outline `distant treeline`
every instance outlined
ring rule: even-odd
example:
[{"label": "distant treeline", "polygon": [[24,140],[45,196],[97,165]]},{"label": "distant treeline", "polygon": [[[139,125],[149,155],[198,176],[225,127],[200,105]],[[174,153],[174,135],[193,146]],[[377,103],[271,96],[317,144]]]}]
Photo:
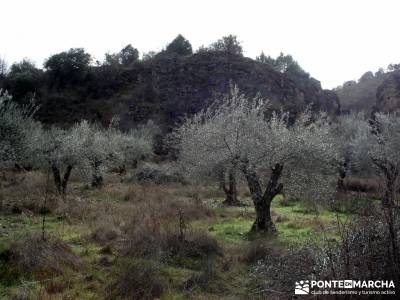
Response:
[{"label": "distant treeline", "polygon": [[57,124],[61,126],[69,126],[82,119],[107,124],[114,115],[119,115],[121,127],[126,129],[151,119],[167,131],[186,114],[190,115],[206,107],[220,94],[227,93],[232,83],[237,84],[245,94],[252,96],[258,93],[270,100],[272,105],[277,109],[283,108],[295,113],[312,103],[315,108],[336,112],[340,107],[336,93],[322,90],[320,83],[309,76],[290,55],[282,54],[275,59],[262,54],[254,60],[243,56],[242,48],[236,37],[232,35],[224,37],[207,47],[201,47],[194,53],[190,42],[179,34],[165,49],[158,53],[152,52],[139,55],[139,51],[130,44],[117,53],[106,54],[103,62],[95,61],[83,48],[76,48],[50,56],[44,63],[43,68],[39,68],[27,58],[8,67],[5,61],[0,61],[0,87],[9,92],[18,103],[25,103],[33,97],[40,108],[37,117],[45,124]]}]

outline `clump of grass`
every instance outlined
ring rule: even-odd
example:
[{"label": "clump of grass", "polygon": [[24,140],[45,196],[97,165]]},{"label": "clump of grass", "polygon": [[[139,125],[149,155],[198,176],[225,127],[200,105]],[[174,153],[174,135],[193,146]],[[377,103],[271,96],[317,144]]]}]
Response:
[{"label": "clump of grass", "polygon": [[198,273],[193,274],[184,284],[184,290],[191,292],[198,290],[214,293],[220,293],[224,291],[225,285],[217,271],[214,264],[214,260],[208,258],[203,262],[202,266],[202,270]]},{"label": "clump of grass", "polygon": [[271,295],[271,290],[276,291],[282,295],[292,293],[293,283],[300,278],[308,279],[313,274],[316,258],[312,247],[294,247],[292,248],[270,247],[267,255],[253,263],[250,273],[250,285],[253,291],[258,291],[258,294],[266,299],[270,299]]},{"label": "clump of grass", "polygon": [[276,195],[273,201],[279,203],[277,204],[283,207],[294,206],[296,201],[296,199],[293,199],[288,197],[284,195]]},{"label": "clump of grass", "polygon": [[260,260],[264,259],[275,252],[274,246],[272,245],[270,241],[262,240],[255,240],[250,243],[250,244],[243,247],[243,253],[241,256],[240,260],[248,264],[253,264]]},{"label": "clump of grass", "polygon": [[228,242],[235,243],[239,243],[243,241],[248,239],[248,234],[252,225],[253,221],[248,219],[240,218],[229,218],[220,223],[218,223],[212,226],[211,231],[213,235],[224,240]]},{"label": "clump of grass", "polygon": [[273,217],[275,217],[274,220],[277,223],[287,222],[289,219],[288,217],[284,215],[276,214],[277,215]]},{"label": "clump of grass", "polygon": [[151,261],[140,259],[122,259],[115,269],[113,278],[115,278],[107,288],[108,294],[106,298],[109,299],[115,299],[119,298],[136,300],[137,299],[153,299],[158,298],[162,295],[166,288],[166,283],[161,274],[161,269],[159,265],[153,261]]},{"label": "clump of grass", "polygon": [[74,253],[71,249],[65,242],[54,236],[47,235],[44,240],[40,234],[29,234],[17,242],[11,245],[8,254],[8,263],[14,267],[18,274],[39,279],[47,278],[52,276],[65,274],[66,271],[71,269],[76,270],[82,269],[83,263],[80,257]]},{"label": "clump of grass", "polygon": [[138,257],[155,257],[159,258],[164,257],[181,255],[188,256],[202,256],[212,254],[221,254],[222,250],[217,241],[207,234],[199,230],[193,231],[190,226],[191,220],[204,219],[211,215],[210,210],[201,204],[185,201],[177,201],[162,199],[158,193],[154,197],[149,198],[147,202],[136,203],[134,212],[129,223],[124,229],[126,235],[126,239],[122,249],[123,254]]},{"label": "clump of grass", "polygon": [[169,232],[166,237],[166,250],[173,255],[185,256],[187,257],[198,258],[207,257],[215,255],[219,256],[223,256],[223,250],[215,238],[212,237],[204,232],[198,230],[187,233],[183,236],[176,232]]},{"label": "clump of grass", "polygon": [[119,228],[112,223],[110,222],[104,221],[102,222],[98,222],[97,226],[95,226],[95,227],[90,235],[89,239],[101,245],[110,246],[110,244],[116,240],[116,239],[122,235],[122,234]]},{"label": "clump of grass", "polygon": [[223,251],[217,240],[206,233],[199,230],[192,231],[182,227],[176,226],[172,226],[171,223],[164,223],[153,214],[149,217],[144,219],[142,223],[135,225],[131,233],[128,234],[128,238],[124,248],[124,254],[139,257],[164,258],[180,256],[196,258],[212,255],[223,255]]}]

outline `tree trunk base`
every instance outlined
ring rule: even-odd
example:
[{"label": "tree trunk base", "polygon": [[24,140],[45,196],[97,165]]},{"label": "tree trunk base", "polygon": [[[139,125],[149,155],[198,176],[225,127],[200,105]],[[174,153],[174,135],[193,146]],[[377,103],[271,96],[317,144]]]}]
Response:
[{"label": "tree trunk base", "polygon": [[94,176],[93,180],[92,178],[92,182],[91,184],[92,188],[96,188],[98,189],[102,187],[103,183],[103,177],[101,176]]},{"label": "tree trunk base", "polygon": [[273,235],[277,234],[277,230],[273,222],[271,220],[271,222],[264,224],[260,224],[256,222],[252,225],[250,232],[251,233],[269,234]]},{"label": "tree trunk base", "polygon": [[227,199],[223,201],[222,204],[226,206],[241,206],[241,202],[239,200],[235,199]]}]

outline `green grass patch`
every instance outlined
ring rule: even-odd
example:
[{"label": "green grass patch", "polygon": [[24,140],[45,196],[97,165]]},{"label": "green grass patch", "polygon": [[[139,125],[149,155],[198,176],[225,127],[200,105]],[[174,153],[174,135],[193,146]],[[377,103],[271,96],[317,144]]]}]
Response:
[{"label": "green grass patch", "polygon": [[253,222],[251,220],[240,217],[236,217],[230,218],[225,219],[218,223],[211,225],[208,229],[211,235],[212,235],[227,242],[234,243],[238,243],[242,242],[247,239],[247,233],[249,232]]},{"label": "green grass patch", "polygon": [[[322,241],[324,237],[322,230],[328,228],[327,236],[330,238],[336,237],[335,229],[337,224],[337,218],[343,222],[353,215],[348,212],[335,212],[324,210],[319,212],[307,209],[301,201],[284,201],[283,197],[279,195],[273,201],[271,207],[273,218],[278,231],[277,241],[287,244],[303,244],[308,243],[311,238]],[[248,233],[254,221],[255,215],[253,206],[243,206],[241,207],[219,207],[214,209],[216,216],[214,219],[203,220],[197,221],[192,224],[193,227],[207,230],[213,236],[226,243],[236,245],[246,242],[248,239]]]}]

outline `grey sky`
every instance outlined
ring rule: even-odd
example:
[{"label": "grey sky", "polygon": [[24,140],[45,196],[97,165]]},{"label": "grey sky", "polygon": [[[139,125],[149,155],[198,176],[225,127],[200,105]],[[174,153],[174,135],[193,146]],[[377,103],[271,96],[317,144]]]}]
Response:
[{"label": "grey sky", "polygon": [[152,50],[159,51],[180,32],[191,42],[194,49],[202,45],[208,45],[224,35],[235,34],[242,43],[246,56],[255,57],[262,51],[268,55],[276,56],[281,52],[292,54],[304,69],[321,82],[324,88],[332,88],[347,80],[357,79],[367,70],[375,71],[380,67],[385,67],[390,63],[400,63],[400,46],[399,31],[400,0],[266,0],[262,1],[208,0],[197,1],[187,0],[144,0],[140,1],[116,0],[109,1],[93,0],[0,0],[1,15],[0,20],[0,55],[10,63],[20,60],[25,57],[32,58],[40,67],[47,56],[75,47],[83,47],[97,59],[102,60],[105,52],[115,52],[130,43],[142,53]]}]

